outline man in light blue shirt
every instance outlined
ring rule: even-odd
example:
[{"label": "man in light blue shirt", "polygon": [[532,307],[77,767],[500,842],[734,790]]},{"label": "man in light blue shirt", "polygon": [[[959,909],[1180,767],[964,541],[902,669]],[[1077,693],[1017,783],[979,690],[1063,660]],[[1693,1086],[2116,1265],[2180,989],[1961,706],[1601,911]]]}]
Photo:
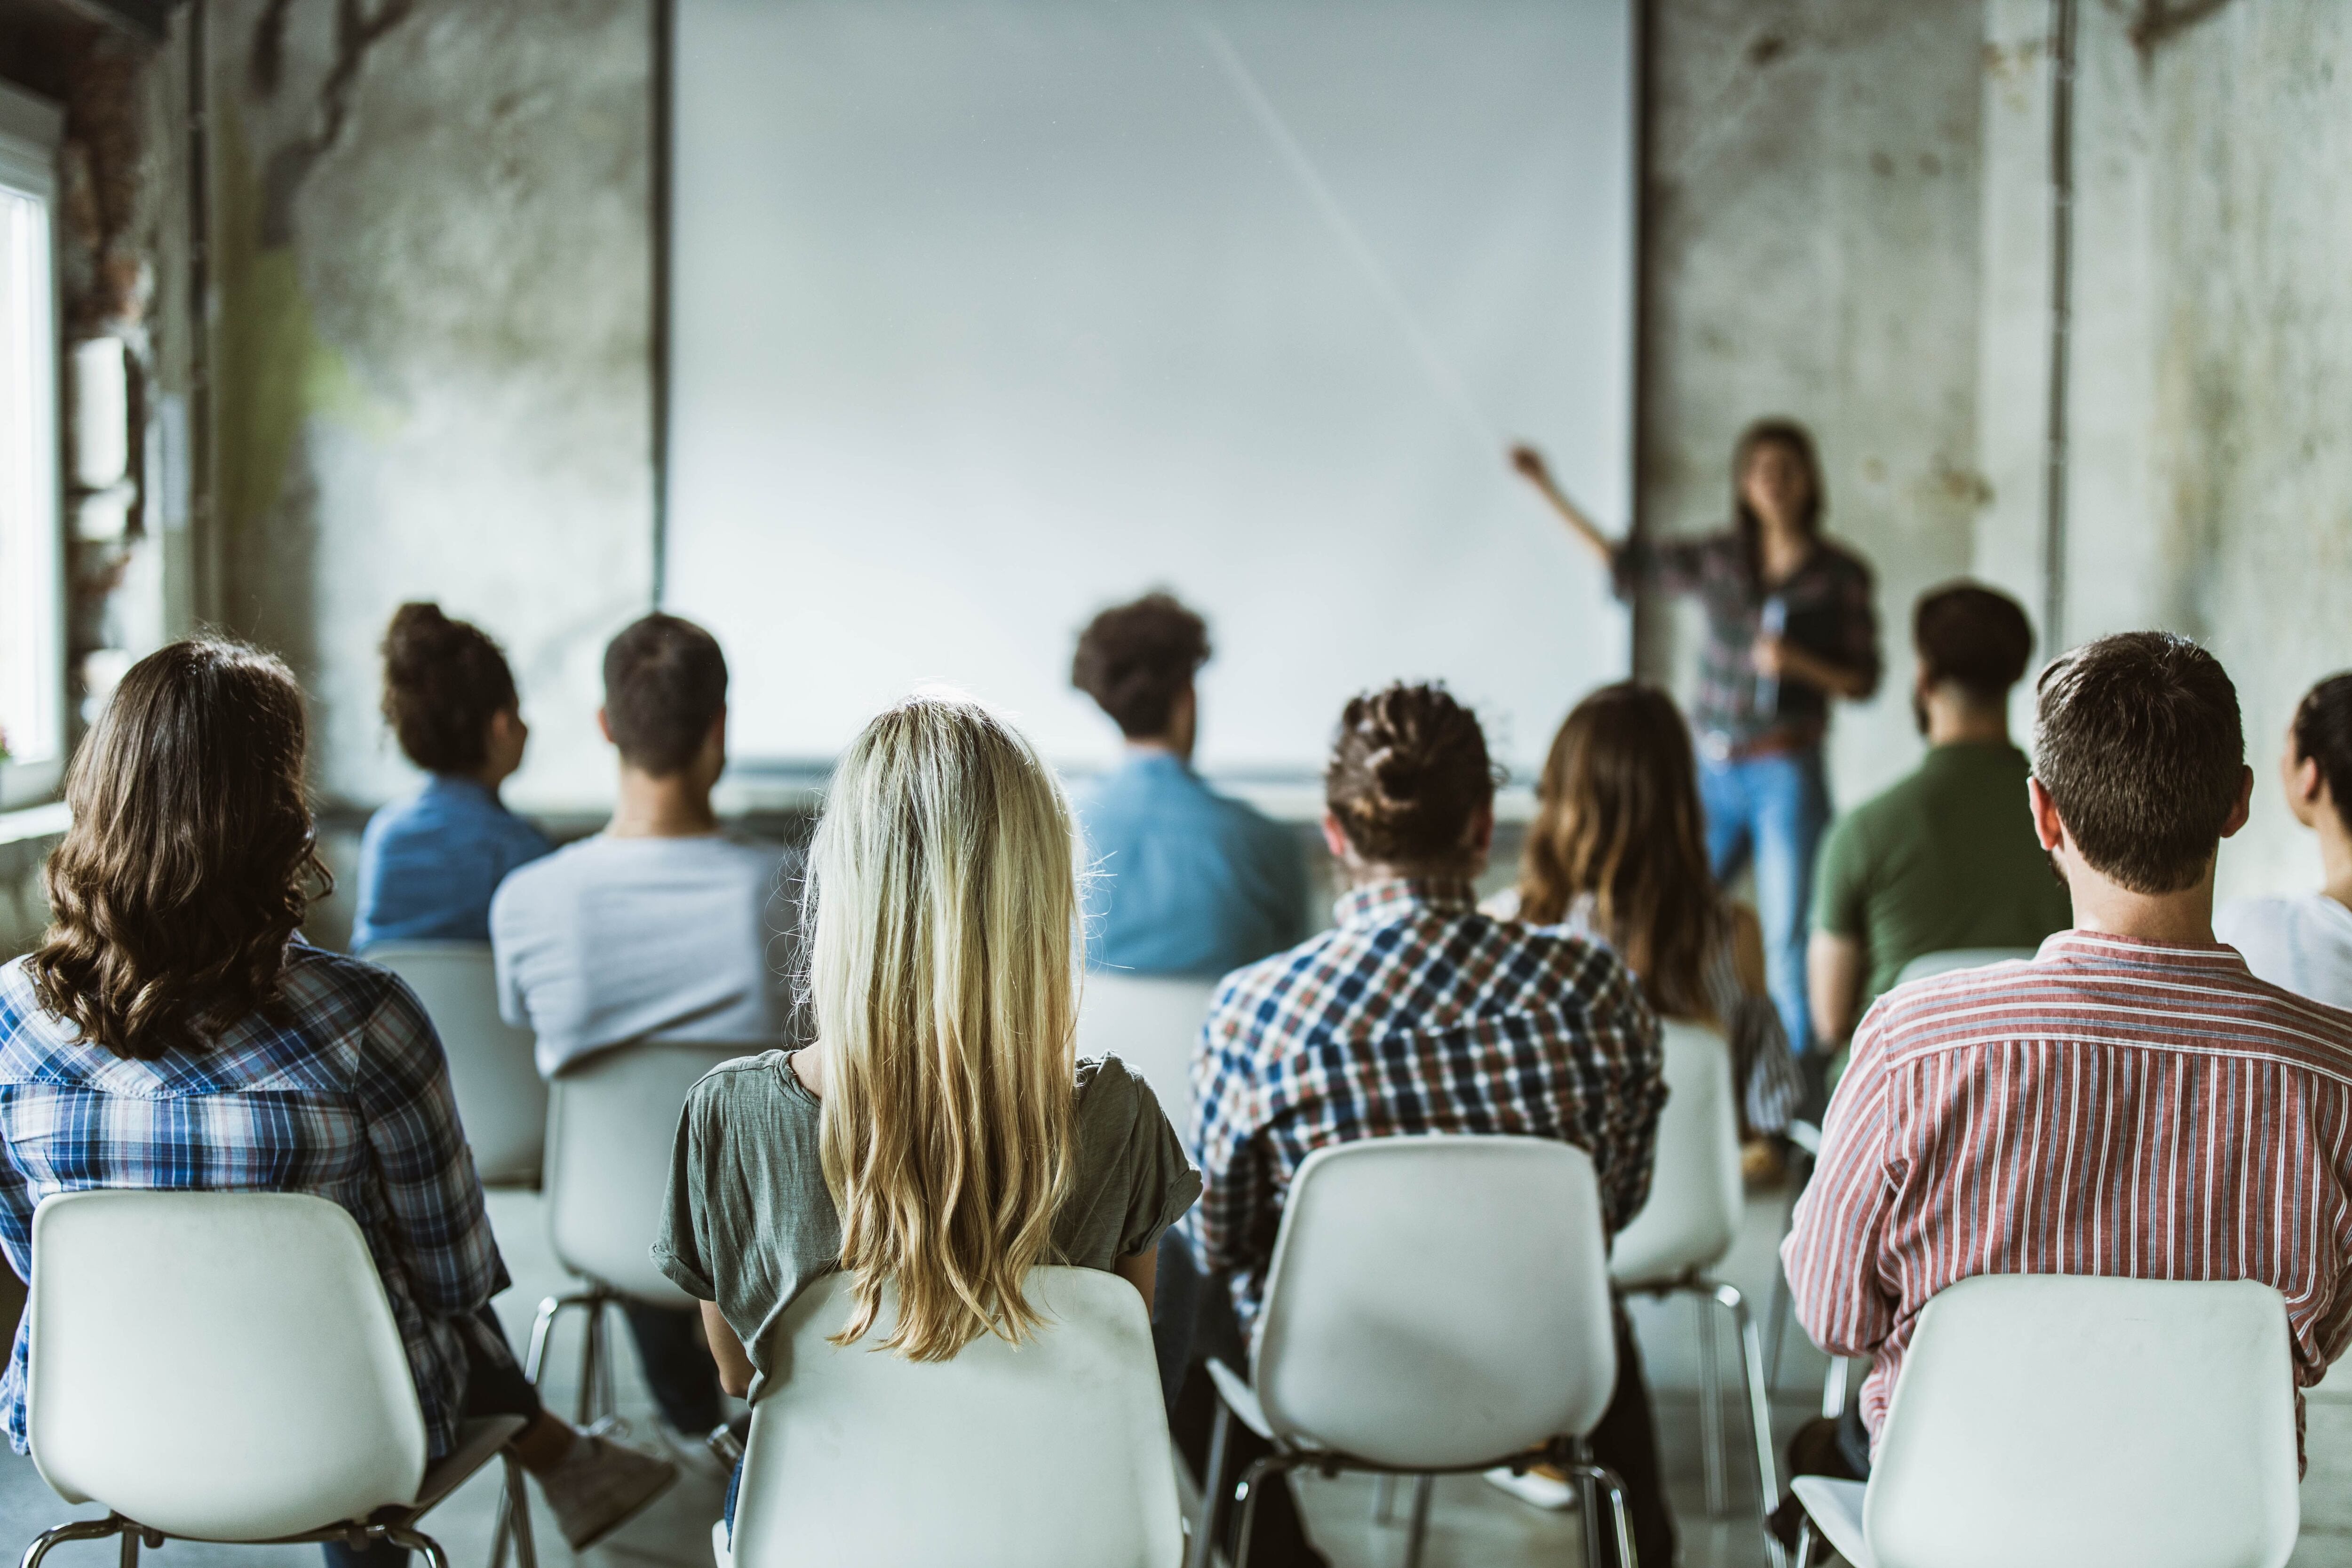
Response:
[{"label": "man in light blue shirt", "polygon": [[1086,893],[1088,967],[1142,973],[1219,975],[1286,949],[1309,934],[1307,872],[1297,837],[1248,805],[1213,792],[1189,767],[1198,723],[1194,676],[1210,654],[1204,622],[1167,594],[1157,593],[1098,615],[1081,636],[1073,666],[1073,684],[1090,694],[1123,731],[1127,752],[1118,768],[1074,790],[1074,799],[1097,872]]}]

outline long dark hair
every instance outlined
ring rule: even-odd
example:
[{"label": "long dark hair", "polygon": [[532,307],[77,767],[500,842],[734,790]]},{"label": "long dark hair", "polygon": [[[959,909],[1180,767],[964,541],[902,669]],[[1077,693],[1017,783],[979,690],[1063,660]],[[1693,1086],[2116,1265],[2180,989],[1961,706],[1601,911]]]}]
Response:
[{"label": "long dark hair", "polygon": [[1592,922],[1636,973],[1654,1008],[1671,1016],[1706,1017],[1715,1011],[1705,986],[1706,961],[1728,918],[1709,869],[1689,731],[1670,696],[1654,687],[1627,681],[1603,688],[1579,702],[1557,733],[1540,778],[1537,816],[1527,837],[1519,880],[1520,919],[1534,924],[1559,921],[1580,895],[1593,900]]},{"label": "long dark hair", "polygon": [[1826,493],[1816,444],[1808,427],[1793,418],[1777,416],[1756,419],[1745,428],[1736,442],[1730,465],[1734,519],[1751,584],[1761,581],[1760,547],[1761,521],[1744,497],[1744,480],[1749,459],[1761,446],[1778,446],[1796,458],[1807,479],[1808,498],[1798,521],[1808,539],[1819,538],[1822,518],[1826,509]]},{"label": "long dark hair", "polygon": [[200,1049],[212,1035],[277,1003],[287,943],[312,900],[331,889],[331,878],[319,858],[304,784],[306,727],[302,694],[287,667],[274,656],[229,641],[204,637],[166,646],[131,667],[73,761],[65,787],[73,824],[45,871],[53,922],[26,963],[40,1006],[78,1027],[83,1038],[125,1058],[153,1059],[172,1048]]}]

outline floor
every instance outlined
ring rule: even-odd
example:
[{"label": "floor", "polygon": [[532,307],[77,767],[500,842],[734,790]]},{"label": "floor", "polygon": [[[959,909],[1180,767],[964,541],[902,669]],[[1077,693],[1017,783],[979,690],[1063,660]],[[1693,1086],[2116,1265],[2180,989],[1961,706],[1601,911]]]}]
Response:
[{"label": "floor", "polygon": [[[1747,1568],[1767,1561],[1754,1517],[1754,1482],[1742,1405],[1726,1405],[1731,1514],[1717,1520],[1705,1515],[1698,1440],[1697,1361],[1692,1308],[1687,1302],[1636,1302],[1633,1308],[1656,1400],[1685,1568]],[[1493,1568],[1578,1562],[1580,1538],[1575,1517],[1534,1510],[1472,1478],[1448,1478],[1436,1488],[1424,1568],[1475,1563]],[[652,1510],[583,1558],[567,1552],[545,1512],[534,1507],[540,1562],[554,1568],[578,1562],[610,1568],[653,1563],[700,1568],[709,1563],[709,1528],[720,1510],[723,1479],[704,1456],[687,1453],[688,1474]],[[2352,1373],[2314,1390],[2308,1406],[2309,1473],[2303,1489],[2303,1538],[2292,1563],[2298,1568],[2352,1568]],[[1397,1568],[1404,1560],[1405,1529],[1374,1521],[1374,1485],[1368,1478],[1309,1479],[1297,1482],[1312,1530],[1337,1568]],[[544,1243],[534,1195],[501,1192],[491,1196],[492,1217],[518,1285],[498,1302],[515,1343],[525,1344],[536,1303],[565,1282]],[[48,1491],[27,1459],[0,1453],[0,1562],[14,1561],[40,1529],[98,1510],[68,1509]],[[428,1517],[426,1527],[466,1568],[486,1561],[498,1484],[487,1471]],[[1742,1241],[1720,1273],[1748,1294],[1760,1315],[1767,1301],[1780,1202],[1767,1196],[1752,1201]],[[1792,1331],[1787,1342],[1774,1415],[1781,1436],[1817,1408],[1825,1362]],[[254,1549],[174,1543],[149,1555],[180,1568],[319,1562],[315,1548]],[[575,1388],[577,1316],[558,1335],[547,1387],[557,1409],[568,1408]],[[624,1409],[645,1441],[658,1442],[647,1399],[626,1364],[620,1387]],[[92,1568],[116,1560],[111,1542],[61,1546],[47,1561],[60,1568]],[[1727,1380],[1738,1376],[1736,1343],[1726,1331],[1719,1358]]]}]

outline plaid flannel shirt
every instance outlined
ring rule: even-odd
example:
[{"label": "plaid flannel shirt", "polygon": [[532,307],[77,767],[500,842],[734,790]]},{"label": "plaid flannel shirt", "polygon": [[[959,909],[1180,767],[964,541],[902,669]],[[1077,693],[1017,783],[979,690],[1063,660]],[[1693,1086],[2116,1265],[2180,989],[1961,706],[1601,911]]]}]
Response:
[{"label": "plaid flannel shirt", "polygon": [[[128,1060],[81,1041],[73,1028],[39,1008],[21,959],[0,969],[0,1249],[19,1277],[30,1279],[32,1217],[38,1202],[56,1193],[94,1188],[297,1191],[331,1198],[354,1215],[384,1285],[422,1405],[433,1456],[449,1451],[460,1420],[469,1359],[512,1362],[509,1349],[472,1314],[509,1284],[460,1122],[441,1045],[421,1005],[404,984],[382,969],[297,942],[289,945],[277,1017],[245,1019],[201,1052],[171,1051],[154,1061]],[[27,1312],[0,1384],[0,1416],[15,1451],[26,1452]]]},{"label": "plaid flannel shirt", "polygon": [[1874,690],[1883,668],[1872,571],[1858,556],[1822,540],[1801,566],[1768,595],[1757,581],[1738,532],[1726,531],[1692,538],[1630,540],[1617,550],[1612,570],[1620,598],[1645,590],[1696,596],[1705,611],[1706,631],[1691,722],[1698,733],[1738,747],[1780,731],[1805,742],[1819,740],[1828,724],[1828,696],[1819,689],[1792,679],[1780,681],[1772,712],[1763,712],[1750,654],[1761,629],[1765,600],[1777,595],[1787,606],[1783,637],[1790,645],[1863,674]]},{"label": "plaid flannel shirt", "polygon": [[1563,1139],[1593,1156],[1607,1226],[1613,1235],[1647,1197],[1658,1115],[1665,1100],[1660,1028],[1633,977],[1609,948],[1557,928],[1538,928],[1481,915],[1468,882],[1403,880],[1360,888],[1338,901],[1338,926],[1296,949],[1231,974],[1221,985],[1197,1047],[1193,1079],[1201,1098],[1192,1153],[1206,1184],[1189,1236],[1203,1271],[1225,1271],[1244,1332],[1254,1321],[1288,1185],[1315,1148],[1366,1138],[1427,1133],[1514,1134]]}]

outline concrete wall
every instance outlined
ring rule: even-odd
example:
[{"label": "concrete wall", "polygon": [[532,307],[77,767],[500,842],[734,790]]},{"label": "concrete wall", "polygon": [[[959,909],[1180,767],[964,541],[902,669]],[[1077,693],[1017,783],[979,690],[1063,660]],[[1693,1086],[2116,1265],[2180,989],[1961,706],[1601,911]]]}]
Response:
[{"label": "concrete wall", "polygon": [[519,804],[576,799],[605,783],[610,765],[593,728],[602,643],[650,604],[652,490],[649,409],[649,15],[645,0],[376,0],[352,26],[331,0],[214,0],[210,45],[219,304],[216,352],[222,584],[215,616],[291,658],[315,700],[317,782],[330,796],[372,802],[401,791],[413,778],[377,719],[377,640],[396,603],[427,596],[505,642],[535,729],[530,759],[509,792]]},{"label": "concrete wall", "polygon": [[[1876,566],[1887,633],[1888,679],[1873,702],[1842,706],[1831,751],[1836,796],[1855,801],[1908,766],[1918,752],[1909,709],[1908,605],[1921,588],[1968,571],[1983,484],[1976,467],[1981,12],[1974,1],[1921,5],[1880,0],[1668,0],[1652,9],[1652,141],[1641,495],[1647,526],[1665,533],[1721,528],[1729,515],[1728,453],[1740,426],[1764,413],[1793,414],[1815,430],[1826,466],[1830,530]],[[1690,606],[1645,605],[1638,667],[1687,692],[1697,657],[1698,620]]]}]

